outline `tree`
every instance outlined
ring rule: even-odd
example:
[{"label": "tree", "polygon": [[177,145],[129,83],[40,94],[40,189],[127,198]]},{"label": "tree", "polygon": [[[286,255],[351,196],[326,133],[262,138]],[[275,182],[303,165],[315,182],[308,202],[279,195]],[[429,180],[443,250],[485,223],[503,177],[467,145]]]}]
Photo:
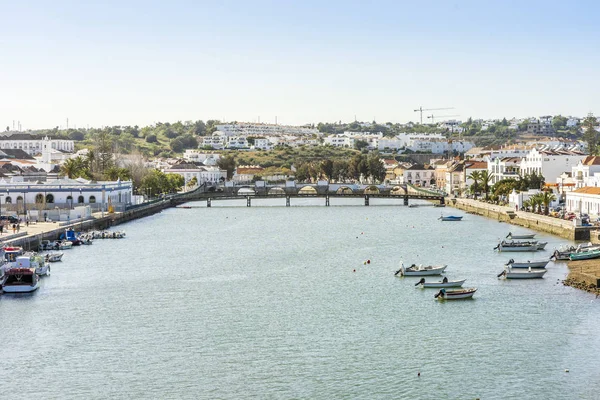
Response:
[{"label": "tree", "polygon": [[156,134],[150,133],[152,134],[148,134],[145,138],[145,141],[148,143],[156,143],[158,142]]},{"label": "tree", "polygon": [[368,147],[368,142],[363,140],[356,140],[355,143],[355,147],[357,150],[361,150],[367,147]]},{"label": "tree", "polygon": [[113,164],[113,145],[111,137],[107,128],[96,133],[93,138],[94,142],[94,147],[95,161],[93,165],[90,165],[92,173],[98,173],[102,175],[106,169],[110,168]]},{"label": "tree", "polygon": [[474,171],[467,177],[470,179],[474,181],[470,188],[472,194],[478,193],[481,189],[479,183],[481,179],[481,171]]},{"label": "tree", "polygon": [[217,165],[218,165],[220,169],[228,171],[227,172],[227,179],[229,180],[233,177],[236,166],[236,162],[234,157],[232,156],[225,156],[227,157],[222,157],[218,160]]},{"label": "tree", "polygon": [[170,141],[170,149],[177,153],[181,153],[183,150],[183,144],[180,138],[175,138]]},{"label": "tree", "polygon": [[568,120],[567,118],[560,115],[556,116],[554,116],[552,120],[552,126],[555,131],[562,130],[566,129],[566,125]]},{"label": "tree", "polygon": [[308,166],[307,164],[300,164],[296,170],[295,176],[297,181],[301,182],[305,182],[306,181],[310,178]]},{"label": "tree", "polygon": [[595,128],[597,121],[591,112],[584,120],[582,124],[583,128],[584,128],[583,139],[587,142],[590,155],[594,155],[597,154],[598,136],[598,132]]},{"label": "tree", "polygon": [[376,152],[372,152],[367,158],[366,163],[367,169],[367,175],[371,177],[375,182],[382,182],[385,178],[386,172],[385,167],[379,155],[380,154]]},{"label": "tree", "polygon": [[348,162],[344,160],[336,160],[333,162],[333,166],[332,177],[337,181],[344,181],[345,179],[348,175]]},{"label": "tree", "polygon": [[320,169],[324,176],[325,176],[330,182],[333,177],[334,164],[332,160],[329,159],[323,160],[320,165]]},{"label": "tree", "polygon": [[491,180],[493,175],[488,172],[490,171],[486,170],[482,170],[484,171],[481,171],[480,179],[482,183],[485,194],[485,199],[488,200],[489,184],[490,180]]},{"label": "tree", "polygon": [[61,167],[61,171],[62,175],[67,177],[71,179],[77,178],[85,175],[89,175],[89,171],[85,161],[79,156],[78,157],[72,158],[65,161]]},{"label": "tree", "polygon": [[549,215],[549,205],[551,202],[556,200],[556,197],[552,191],[548,190],[541,192],[541,194],[540,199],[544,206],[544,211],[545,215]]},{"label": "tree", "polygon": [[77,141],[81,141],[85,139],[85,136],[83,132],[76,130],[72,130],[74,131],[69,132],[68,137],[72,140]]}]

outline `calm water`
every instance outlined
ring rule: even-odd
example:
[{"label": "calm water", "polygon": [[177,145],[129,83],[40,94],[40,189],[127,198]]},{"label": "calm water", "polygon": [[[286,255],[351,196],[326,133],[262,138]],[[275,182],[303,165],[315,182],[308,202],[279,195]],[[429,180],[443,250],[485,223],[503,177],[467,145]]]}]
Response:
[{"label": "calm water", "polygon": [[[447,208],[442,211],[466,217],[459,223],[437,221],[441,209],[430,207],[409,208],[375,200],[370,207],[359,206],[359,201],[332,199],[333,207],[323,207],[324,200],[292,200],[293,208],[280,207],[285,200],[256,202],[251,209],[240,203],[214,202],[212,208],[174,209],[118,227],[128,232],[125,240],[96,240],[93,246],[71,249],[33,296],[0,296],[0,326],[4,343],[0,349],[0,384],[3,398],[36,399],[102,398],[220,399],[243,398],[306,399],[322,398],[493,399],[598,399],[600,391],[600,299],[557,283],[566,276],[566,265],[550,263],[544,280],[504,281],[496,278],[506,260],[532,257],[513,253],[496,254],[492,249],[506,233],[525,230]],[[479,288],[473,300],[440,303],[434,300],[435,289],[415,289],[418,278],[393,277],[401,258],[407,263],[448,263],[448,278],[467,278],[466,286]],[[551,236],[540,235],[552,249],[565,241]],[[532,258],[549,258],[549,250]]]}]

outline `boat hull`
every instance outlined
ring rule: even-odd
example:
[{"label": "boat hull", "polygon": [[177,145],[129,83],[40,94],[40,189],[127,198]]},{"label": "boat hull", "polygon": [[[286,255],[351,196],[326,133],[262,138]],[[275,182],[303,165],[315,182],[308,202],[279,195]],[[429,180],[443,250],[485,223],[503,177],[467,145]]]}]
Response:
[{"label": "boat hull", "polygon": [[27,293],[32,292],[38,289],[39,285],[39,281],[32,285],[11,285],[3,286],[2,288],[5,293]]},{"label": "boat hull", "polygon": [[438,293],[437,300],[454,300],[472,298],[477,289],[473,288],[472,289],[454,290],[442,292]]},{"label": "boat hull", "polygon": [[545,261],[521,262],[520,263],[514,262],[509,264],[511,268],[527,268],[538,269],[545,268],[546,266],[549,262],[549,260]]},{"label": "boat hull", "polygon": [[442,221],[461,221],[463,217],[440,217],[439,219]]},{"label": "boat hull", "polygon": [[426,282],[422,284],[422,287],[427,288],[451,288],[462,287],[462,286],[466,280],[467,279],[464,280],[444,282]]},{"label": "boat hull", "polygon": [[427,276],[440,275],[443,273],[447,266],[443,266],[441,267],[428,268],[420,269],[410,269],[412,268],[405,269],[401,269],[400,274],[404,276]]},{"label": "boat hull", "polygon": [[543,270],[535,271],[531,271],[517,272],[511,271],[506,273],[505,276],[506,279],[530,279],[543,278],[544,274],[547,272],[544,268]]},{"label": "boat hull", "polygon": [[523,246],[504,246],[500,245],[498,248],[499,253],[500,252],[525,252],[538,251],[538,245],[536,244],[537,245]]},{"label": "boat hull", "polygon": [[507,238],[510,239],[516,240],[519,239],[533,239],[535,236],[535,234],[523,234],[521,235],[508,235]]},{"label": "boat hull", "polygon": [[576,253],[572,253],[568,256],[571,261],[586,260],[600,258],[600,250],[595,250],[595,251]]}]

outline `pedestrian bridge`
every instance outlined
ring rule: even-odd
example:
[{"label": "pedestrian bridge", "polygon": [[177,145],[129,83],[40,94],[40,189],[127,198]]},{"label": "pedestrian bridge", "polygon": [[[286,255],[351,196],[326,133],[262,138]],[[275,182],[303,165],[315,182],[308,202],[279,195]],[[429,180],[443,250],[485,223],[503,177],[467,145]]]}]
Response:
[{"label": "pedestrian bridge", "polygon": [[369,185],[347,184],[326,184],[328,185],[288,183],[279,185],[244,185],[221,188],[202,186],[192,191],[175,195],[170,199],[175,205],[191,201],[206,201],[209,208],[213,201],[246,199],[247,207],[251,207],[252,199],[285,198],[286,206],[291,206],[291,198],[308,198],[313,197],[324,198],[326,207],[330,205],[329,198],[363,198],[365,206],[369,206],[369,200],[375,198],[402,199],[402,204],[409,205],[410,199],[437,201],[441,205],[445,205],[445,199],[443,194],[410,185]]}]

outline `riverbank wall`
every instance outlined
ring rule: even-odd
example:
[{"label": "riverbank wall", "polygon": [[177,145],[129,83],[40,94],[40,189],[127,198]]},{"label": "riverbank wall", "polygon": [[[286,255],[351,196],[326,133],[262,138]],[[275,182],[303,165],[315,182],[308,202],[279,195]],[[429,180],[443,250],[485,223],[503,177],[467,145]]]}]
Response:
[{"label": "riverbank wall", "polygon": [[5,246],[19,246],[27,250],[37,251],[42,241],[47,240],[54,241],[60,239],[60,235],[64,234],[65,230],[71,228],[77,231],[101,230],[160,212],[164,209],[173,206],[169,200],[162,200],[151,203],[141,205],[123,212],[113,213],[97,213],[90,218],[65,222],[56,222],[52,224],[46,224],[44,230],[36,229],[34,224],[30,225],[32,233],[25,232],[7,237],[2,241]]},{"label": "riverbank wall", "polygon": [[576,227],[572,221],[563,220],[547,216],[521,211],[516,211],[509,207],[500,206],[469,199],[457,199],[452,199],[446,202],[446,205],[460,209],[468,213],[482,216],[515,225],[559,236],[572,241],[581,241],[590,240],[590,231],[598,228],[586,227]]}]

